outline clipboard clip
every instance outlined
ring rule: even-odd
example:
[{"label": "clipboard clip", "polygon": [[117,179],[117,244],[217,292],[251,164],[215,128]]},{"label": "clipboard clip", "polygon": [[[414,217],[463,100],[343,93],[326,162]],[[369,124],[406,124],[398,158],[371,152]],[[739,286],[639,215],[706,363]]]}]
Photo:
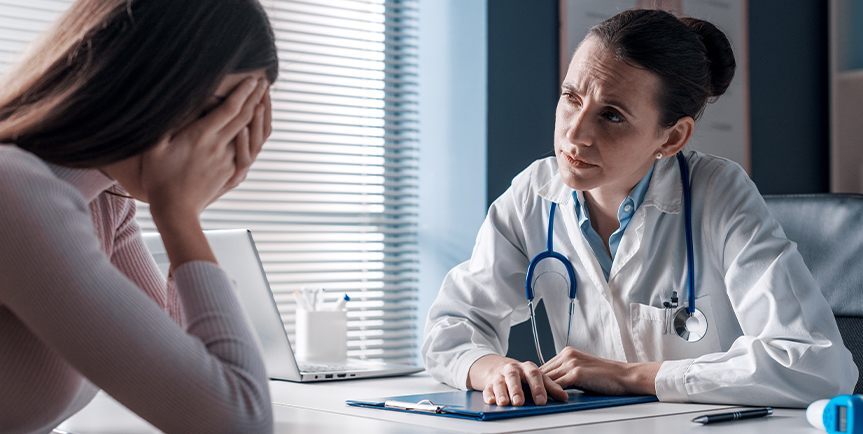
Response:
[{"label": "clipboard clip", "polygon": [[416,403],[390,400],[384,402],[384,407],[396,409],[433,413],[437,414],[441,414],[446,406],[436,405],[426,398]]}]

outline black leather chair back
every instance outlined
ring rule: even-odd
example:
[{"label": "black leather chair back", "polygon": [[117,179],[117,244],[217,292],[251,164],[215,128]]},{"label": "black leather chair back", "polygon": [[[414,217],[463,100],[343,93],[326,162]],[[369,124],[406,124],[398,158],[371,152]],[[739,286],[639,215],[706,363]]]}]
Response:
[{"label": "black leather chair back", "polygon": [[[782,226],[787,237],[796,243],[800,253],[832,309],[845,345],[851,352],[859,371],[863,374],[863,195],[849,194],[812,194],[808,195],[766,195],[765,199],[771,213]],[[858,379],[853,392],[859,394],[863,393],[863,379]]]}]

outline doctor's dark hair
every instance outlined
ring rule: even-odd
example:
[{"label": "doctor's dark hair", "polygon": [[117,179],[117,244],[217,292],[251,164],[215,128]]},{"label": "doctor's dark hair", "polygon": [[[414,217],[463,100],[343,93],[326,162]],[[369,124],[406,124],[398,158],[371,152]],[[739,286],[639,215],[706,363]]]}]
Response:
[{"label": "doctor's dark hair", "polygon": [[700,117],[708,102],[713,102],[726,91],[733,78],[736,65],[731,45],[724,33],[710,22],[688,17],[678,18],[670,13],[658,10],[629,10],[621,13],[591,28],[586,39],[593,38],[606,48],[611,50],[617,59],[635,67],[648,70],[658,76],[661,84],[657,97],[661,127],[671,127],[681,118],[688,116],[696,120]]},{"label": "doctor's dark hair", "polygon": [[94,167],[115,162],[147,151],[169,133],[197,118],[226,74],[264,69],[268,80],[274,82],[278,74],[278,61],[273,32],[265,12],[257,0],[78,0],[29,50],[17,64],[0,79],[0,143],[12,143],[51,163],[71,167]]}]

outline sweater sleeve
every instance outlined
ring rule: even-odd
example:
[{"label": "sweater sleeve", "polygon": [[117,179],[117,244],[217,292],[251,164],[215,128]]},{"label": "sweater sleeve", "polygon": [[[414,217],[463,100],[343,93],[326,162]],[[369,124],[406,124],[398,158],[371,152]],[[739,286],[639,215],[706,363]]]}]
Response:
[{"label": "sweater sleeve", "polygon": [[136,207],[134,200],[109,196],[105,196],[108,209],[103,211],[111,214],[110,222],[115,223],[112,254],[110,259],[112,263],[141,289],[179,324],[185,325],[176,285],[173,277],[166,279],[164,275],[160,272],[156,263],[143,241],[140,227],[135,219]]},{"label": "sweater sleeve", "polygon": [[52,176],[49,171],[22,167],[19,172],[0,175],[0,227],[4,232],[0,247],[0,301],[34,334],[85,377],[158,428],[167,432],[268,432],[272,430],[272,413],[265,368],[226,275],[214,263],[190,262],[175,269],[176,286],[188,324],[186,332],[162,308],[125,275],[102,252],[84,199],[76,189]]}]

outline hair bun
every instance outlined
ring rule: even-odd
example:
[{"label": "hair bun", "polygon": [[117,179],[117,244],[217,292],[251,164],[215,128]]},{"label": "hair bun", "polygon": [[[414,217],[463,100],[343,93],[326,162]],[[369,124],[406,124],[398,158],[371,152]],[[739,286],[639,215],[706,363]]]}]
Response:
[{"label": "hair bun", "polygon": [[724,33],[710,22],[694,18],[687,17],[679,19],[685,24],[696,32],[706,48],[710,71],[711,83],[711,97],[715,98],[721,96],[727,89],[733,78],[736,64],[730,42]]}]

